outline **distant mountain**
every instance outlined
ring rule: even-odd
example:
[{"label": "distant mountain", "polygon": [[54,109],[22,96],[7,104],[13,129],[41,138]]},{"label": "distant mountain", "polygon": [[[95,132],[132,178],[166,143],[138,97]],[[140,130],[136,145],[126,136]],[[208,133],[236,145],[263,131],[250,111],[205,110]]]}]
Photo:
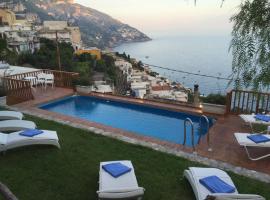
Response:
[{"label": "distant mountain", "polygon": [[83,43],[87,46],[96,46],[100,48],[113,47],[117,46],[123,43],[132,42],[139,42],[151,40],[148,36],[138,30],[111,17],[110,16],[91,8],[83,6],[79,4],[69,3],[73,1],[57,0],[22,0],[27,12],[37,13],[41,21],[48,20],[65,20],[72,24],[80,27]]}]

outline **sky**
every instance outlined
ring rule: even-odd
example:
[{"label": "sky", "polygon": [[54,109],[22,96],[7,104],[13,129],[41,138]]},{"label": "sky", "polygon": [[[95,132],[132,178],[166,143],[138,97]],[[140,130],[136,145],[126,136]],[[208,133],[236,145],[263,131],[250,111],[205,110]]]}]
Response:
[{"label": "sky", "polygon": [[229,21],[230,16],[237,12],[237,7],[241,0],[225,0],[222,8],[220,8],[221,0],[197,0],[197,6],[194,6],[194,0],[75,0],[75,2],[101,11],[111,16],[148,34],[157,33],[175,35],[229,35],[233,26]]}]

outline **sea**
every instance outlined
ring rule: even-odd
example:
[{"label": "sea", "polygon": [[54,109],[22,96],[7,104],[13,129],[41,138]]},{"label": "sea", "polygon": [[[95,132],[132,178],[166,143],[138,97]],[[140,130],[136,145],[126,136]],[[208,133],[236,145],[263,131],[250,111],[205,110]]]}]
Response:
[{"label": "sea", "polygon": [[[127,43],[113,49],[120,53],[124,52],[134,58],[143,62],[144,63],[176,70],[177,71],[172,71],[150,66],[152,70],[157,72],[162,76],[174,81],[178,82],[189,88],[194,88],[195,83],[199,85],[200,93],[203,95],[207,95],[211,93],[216,93],[225,94],[232,87],[227,80],[219,79],[222,78],[229,78],[232,72],[232,56],[229,50],[230,40],[230,36],[184,36],[160,34],[152,34],[152,41],[132,43]],[[216,78],[205,77],[204,75],[213,76]],[[202,75],[202,76],[189,74],[194,73]]]}]

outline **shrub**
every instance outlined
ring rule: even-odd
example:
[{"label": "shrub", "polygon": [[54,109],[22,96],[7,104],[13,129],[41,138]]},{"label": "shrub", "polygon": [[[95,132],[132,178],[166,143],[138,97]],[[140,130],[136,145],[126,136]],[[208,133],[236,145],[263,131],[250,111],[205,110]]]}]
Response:
[{"label": "shrub", "polygon": [[201,101],[205,103],[209,103],[216,104],[225,105],[226,103],[226,96],[221,94],[209,94],[209,95],[205,97],[201,97]]}]

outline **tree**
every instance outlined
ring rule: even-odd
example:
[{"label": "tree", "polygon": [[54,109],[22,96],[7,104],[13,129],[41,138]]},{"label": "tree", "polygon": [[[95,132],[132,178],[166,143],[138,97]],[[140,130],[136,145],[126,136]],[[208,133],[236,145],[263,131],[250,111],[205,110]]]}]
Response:
[{"label": "tree", "polygon": [[74,55],[74,59],[75,61],[84,62],[92,62],[93,58],[93,56],[89,53],[84,53],[80,54],[76,54]]},{"label": "tree", "polygon": [[70,71],[72,67],[72,63],[74,51],[73,47],[72,47],[71,43],[69,43],[61,42],[59,45],[60,53],[61,63],[63,68],[62,70],[66,71]]},{"label": "tree", "polygon": [[[27,63],[37,68],[50,69],[58,70],[56,47],[55,41],[49,40],[50,39],[41,38],[40,41],[41,45],[40,49],[35,52],[32,54],[29,52],[25,52],[20,54],[19,56],[18,63],[21,65]],[[73,59],[73,55],[74,51],[72,46],[70,43],[66,43],[62,42],[63,43],[59,43],[60,55],[61,56],[62,70],[70,71],[72,69]]]},{"label": "tree", "polygon": [[17,64],[17,60],[18,56],[17,53],[12,51],[8,49],[7,45],[7,41],[5,39],[1,39],[0,37],[0,61],[5,61],[10,64],[14,65]]},{"label": "tree", "polygon": [[92,69],[92,67],[89,62],[74,62],[73,65],[72,71],[80,73],[79,74],[79,78],[76,82],[76,84],[83,85],[90,85],[92,80],[91,81],[92,72],[93,74]]},{"label": "tree", "polygon": [[232,37],[230,50],[231,50],[233,55],[232,70],[233,70],[232,77],[237,87],[252,87],[257,90],[262,90],[266,88],[268,89],[270,84],[270,4],[269,0],[244,0],[240,5],[240,11],[231,18],[233,25]]},{"label": "tree", "polygon": [[106,68],[107,68],[106,64],[104,60],[98,60],[96,63],[96,65],[94,69],[95,71],[100,72],[106,72]]}]

